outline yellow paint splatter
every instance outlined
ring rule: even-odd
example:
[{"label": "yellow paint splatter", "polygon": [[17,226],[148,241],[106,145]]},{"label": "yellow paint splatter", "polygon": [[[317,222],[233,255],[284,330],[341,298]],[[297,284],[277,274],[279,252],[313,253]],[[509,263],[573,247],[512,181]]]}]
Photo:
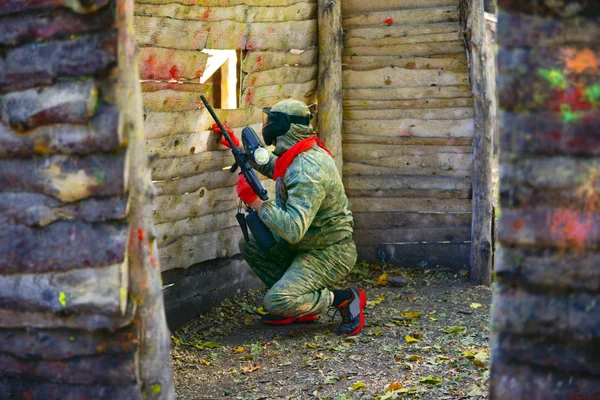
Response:
[{"label": "yellow paint splatter", "polygon": [[160,383],[155,383],[157,384],[152,385],[151,390],[152,391],[152,395],[155,396],[161,393],[162,389],[162,388]]},{"label": "yellow paint splatter", "polygon": [[63,291],[59,292],[58,300],[62,307],[65,308],[67,303],[66,300],[66,295]]}]

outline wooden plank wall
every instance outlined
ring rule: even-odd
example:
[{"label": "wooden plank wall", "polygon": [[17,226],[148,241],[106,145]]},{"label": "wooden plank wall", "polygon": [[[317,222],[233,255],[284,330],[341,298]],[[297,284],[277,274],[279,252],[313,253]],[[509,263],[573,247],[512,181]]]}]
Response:
[{"label": "wooden plank wall", "polygon": [[426,266],[442,265],[459,268],[468,265],[471,218],[471,174],[472,168],[473,106],[467,61],[458,16],[457,2],[453,0],[346,0],[342,3],[344,36],[343,73],[343,137],[344,181],[355,218],[355,240],[359,248],[359,256],[370,261]]},{"label": "wooden plank wall", "polygon": [[[135,17],[136,34],[141,50],[140,71],[141,79],[155,81],[142,83],[148,151],[155,156],[152,174],[157,193],[154,202],[154,216],[169,320],[172,327],[197,314],[198,309],[205,309],[225,296],[258,284],[240,258],[238,244],[242,234],[235,219],[237,200],[234,186],[238,177],[223,168],[232,164],[231,152],[217,143],[217,138],[209,129],[213,122],[198,96],[211,90],[210,85],[201,85],[198,78],[202,75],[207,59],[202,49],[234,49],[243,51],[240,109],[233,110],[217,110],[217,115],[239,134],[244,126],[251,125],[260,132],[261,107],[270,106],[283,99],[294,98],[310,104],[316,100],[317,66],[317,46],[316,1],[217,0],[195,1],[167,0],[136,0]],[[266,188],[273,194],[273,181],[264,181]],[[207,270],[212,278],[207,281]]]},{"label": "wooden plank wall", "polygon": [[[136,154],[143,153],[142,140],[136,140],[134,115],[141,121],[141,107],[134,100],[140,97],[136,71],[132,66],[135,60],[131,32],[133,2],[104,0],[56,0],[52,1],[0,1],[0,207],[0,399],[160,399],[173,397],[167,341],[161,340],[167,332],[160,293],[153,298],[145,297],[152,289],[159,288],[158,280],[145,279],[142,288],[138,280],[145,272],[138,262],[140,253],[148,254],[148,238],[143,233],[151,230],[136,213],[134,187],[140,187],[143,182],[135,182],[135,170],[143,170],[143,165],[129,169]],[[163,358],[148,369],[146,362],[152,357]],[[146,308],[156,306],[154,313],[149,315]],[[149,358],[147,348],[153,348]],[[158,369],[159,376],[151,374]]]}]

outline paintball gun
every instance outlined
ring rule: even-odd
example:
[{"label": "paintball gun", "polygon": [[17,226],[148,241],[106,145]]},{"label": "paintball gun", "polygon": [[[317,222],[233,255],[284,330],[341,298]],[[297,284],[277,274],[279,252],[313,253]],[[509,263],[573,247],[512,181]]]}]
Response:
[{"label": "paintball gun", "polygon": [[[204,95],[200,95],[201,99],[207,109],[229,144],[235,161],[229,171],[235,173],[238,167],[255,194],[263,201],[268,200],[268,195],[249,162],[251,156],[257,164],[262,165],[266,164],[269,158],[267,150],[262,145],[255,131],[249,126],[245,127],[242,132],[242,141],[245,151],[241,150],[235,146],[231,138]],[[246,242],[249,242],[248,227],[260,249],[267,249],[276,244],[276,242],[271,231],[260,219],[257,212],[249,206],[246,209],[247,215],[242,214],[242,202],[240,201],[236,218],[242,230]]]}]

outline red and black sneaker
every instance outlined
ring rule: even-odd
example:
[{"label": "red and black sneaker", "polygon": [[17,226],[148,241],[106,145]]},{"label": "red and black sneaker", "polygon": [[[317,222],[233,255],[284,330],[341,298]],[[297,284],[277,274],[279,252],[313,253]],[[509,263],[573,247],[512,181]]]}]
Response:
[{"label": "red and black sneaker", "polygon": [[363,290],[357,290],[353,288],[349,288],[348,291],[350,292],[352,297],[341,304],[337,308],[342,316],[342,324],[338,332],[339,335],[349,336],[353,336],[359,333],[364,328],[364,316],[363,309],[366,305],[366,296]]},{"label": "red and black sneaker", "polygon": [[316,321],[319,317],[319,314],[309,315],[297,317],[286,317],[278,316],[271,314],[266,314],[261,316],[261,319],[265,324],[279,326],[284,325],[288,325],[296,323],[307,323]]}]

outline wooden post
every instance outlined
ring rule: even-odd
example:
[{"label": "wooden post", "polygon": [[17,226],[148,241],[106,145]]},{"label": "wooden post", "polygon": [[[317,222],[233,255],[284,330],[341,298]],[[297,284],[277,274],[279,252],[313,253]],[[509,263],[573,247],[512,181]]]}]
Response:
[{"label": "wooden post", "polygon": [[318,125],[319,136],[334,156],[336,165],[341,176],[343,163],[342,154],[342,41],[343,37],[342,28],[341,0],[318,0],[318,35],[319,51],[318,74],[318,112],[319,116]]},{"label": "wooden post", "polygon": [[471,0],[469,4],[467,23],[467,34],[470,44],[470,73],[472,90],[474,98],[474,112],[475,132],[473,142],[472,210],[471,253],[471,280],[477,283],[490,285],[492,276],[493,245],[492,224],[493,220],[492,197],[493,130],[495,117],[491,99],[493,95],[490,90],[489,82],[486,72],[486,38],[484,8],[484,0]]},{"label": "wooden post", "polygon": [[119,40],[119,78],[116,97],[123,112],[122,123],[123,134],[128,144],[128,167],[130,204],[129,231],[129,261],[131,288],[131,296],[137,303],[137,311],[134,322],[140,333],[139,369],[143,399],[173,399],[174,390],[170,356],[170,337],[166,322],[162,290],[161,275],[153,226],[152,205],[152,188],[149,164],[144,138],[144,126],[139,72],[133,25],[133,0],[119,0],[118,8]]}]

